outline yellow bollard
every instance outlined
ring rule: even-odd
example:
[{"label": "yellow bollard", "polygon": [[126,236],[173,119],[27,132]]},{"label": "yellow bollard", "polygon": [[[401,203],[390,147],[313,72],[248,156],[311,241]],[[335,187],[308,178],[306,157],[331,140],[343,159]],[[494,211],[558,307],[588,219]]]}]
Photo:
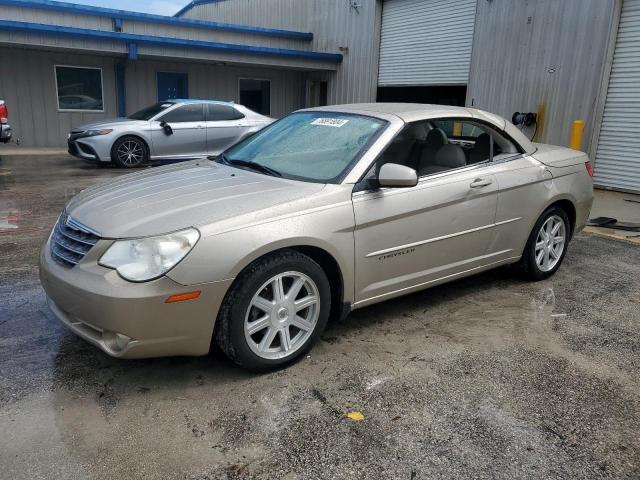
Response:
[{"label": "yellow bollard", "polygon": [[575,120],[572,124],[571,130],[571,134],[569,148],[576,150],[582,150],[582,139],[584,130],[585,122],[582,120]]}]

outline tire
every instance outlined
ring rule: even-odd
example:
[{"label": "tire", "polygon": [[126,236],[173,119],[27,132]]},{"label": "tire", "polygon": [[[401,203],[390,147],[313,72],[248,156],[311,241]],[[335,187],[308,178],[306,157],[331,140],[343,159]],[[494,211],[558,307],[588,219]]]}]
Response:
[{"label": "tire", "polygon": [[[311,258],[293,250],[284,250],[259,259],[247,267],[237,278],[228,292],[218,315],[217,324],[214,336],[216,341],[227,357],[237,364],[253,371],[268,371],[291,363],[308,351],[318,339],[325,327],[331,310],[331,296],[329,282],[323,269]],[[276,289],[283,293],[277,296]],[[315,296],[317,303],[311,303]],[[301,302],[303,298],[308,306]]]},{"label": "tire", "polygon": [[[551,207],[544,211],[536,223],[529,237],[521,259],[517,266],[521,273],[530,280],[537,281],[548,278],[558,270],[566,254],[571,232],[571,225],[566,211],[559,207]],[[544,236],[549,233],[547,229],[550,225],[552,230],[557,227],[559,232],[550,238]],[[562,236],[562,243],[558,242]]]},{"label": "tire", "polygon": [[149,158],[149,152],[147,146],[144,141],[137,137],[133,136],[126,136],[117,140],[114,144],[111,151],[111,158],[113,163],[119,167],[124,168],[136,168],[141,166],[148,162]]}]

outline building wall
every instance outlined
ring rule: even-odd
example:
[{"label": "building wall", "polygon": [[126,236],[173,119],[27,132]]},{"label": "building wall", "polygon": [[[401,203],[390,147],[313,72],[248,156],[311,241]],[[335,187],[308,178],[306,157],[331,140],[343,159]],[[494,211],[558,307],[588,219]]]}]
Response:
[{"label": "building wall", "polygon": [[[6,100],[10,113],[10,121],[16,138],[21,140],[23,145],[39,147],[65,146],[67,134],[73,127],[117,116],[115,77],[115,64],[124,59],[105,55],[68,53],[61,51],[47,51],[14,47],[8,48],[1,47],[0,52],[0,63],[10,69],[10,73],[0,75],[0,97]],[[302,107],[304,103],[304,75],[301,71],[250,67],[234,67],[205,63],[146,60],[141,59],[135,62],[127,61],[126,78],[126,105],[128,114],[157,101],[157,84],[156,75],[158,71],[171,71],[187,73],[189,78],[189,93],[191,98],[232,100],[238,101],[238,78],[245,77],[271,80],[271,115],[278,117]],[[55,64],[97,67],[103,68],[104,113],[58,112],[54,68]]]},{"label": "building wall", "polygon": [[179,72],[188,74],[188,88],[190,98],[239,101],[239,78],[247,78],[267,79],[271,81],[271,116],[280,117],[302,107],[304,103],[304,86],[303,73],[298,71],[276,69],[222,66],[212,64],[189,62],[170,62],[155,60],[139,60],[135,62],[128,62],[126,72],[126,95],[127,113],[132,112],[157,101],[157,72]]},{"label": "building wall", "polygon": [[342,53],[344,58],[336,73],[324,73],[314,78],[328,80],[328,100],[331,104],[375,101],[376,96],[382,0],[359,0],[355,3],[360,5],[358,9],[351,8],[349,0],[230,0],[197,6],[183,14],[184,18],[246,24],[256,26],[314,32],[312,50],[325,52]]},{"label": "building wall", "polygon": [[[7,102],[9,117],[14,133],[14,138],[22,140],[25,146],[65,146],[67,133],[74,126],[116,116],[116,105],[114,59],[108,56],[75,54],[49,51],[38,51],[15,47],[7,48],[2,47],[0,51],[0,63],[3,67],[3,73],[0,77],[0,96]],[[103,69],[103,91],[104,113],[58,112],[54,66],[55,64],[99,67]]]},{"label": "building wall", "polygon": [[[312,50],[313,44],[308,40],[271,37],[243,32],[234,32],[159,23],[125,20],[123,24],[123,33],[146,35],[159,38],[217,42],[234,45],[287,49],[305,52]],[[182,58],[232,64],[254,65],[313,70],[334,70],[338,67],[335,61],[317,58],[313,59],[278,55],[262,55],[249,52],[238,54],[221,50],[140,44],[137,51],[140,56],[148,56],[172,58]],[[45,34],[38,32],[19,32],[7,30],[0,30],[0,44],[9,44],[47,48],[61,48],[94,52],[127,54],[128,50],[125,41],[82,38],[75,38]],[[94,15],[82,14],[0,5],[0,20],[6,20],[66,27],[82,28],[97,31],[113,32],[112,18]],[[337,50],[323,53],[339,53]]]},{"label": "building wall", "polygon": [[[509,119],[515,111],[526,112],[532,111],[539,113],[539,125],[534,140],[539,142],[566,145],[569,141],[571,122],[577,119],[585,120],[584,148],[591,153],[593,149],[589,142],[596,118],[596,106],[598,101],[614,8],[614,0],[478,0],[470,79],[467,95],[467,104],[499,114]],[[533,128],[524,132],[531,136]]]}]

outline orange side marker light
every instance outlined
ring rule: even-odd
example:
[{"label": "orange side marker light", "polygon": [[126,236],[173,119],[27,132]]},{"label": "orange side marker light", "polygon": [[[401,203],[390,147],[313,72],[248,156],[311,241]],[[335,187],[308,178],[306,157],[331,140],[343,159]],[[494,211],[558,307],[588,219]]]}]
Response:
[{"label": "orange side marker light", "polygon": [[176,294],[168,297],[165,301],[165,303],[172,303],[190,300],[198,298],[201,294],[201,291],[195,291],[191,292],[179,294]]}]

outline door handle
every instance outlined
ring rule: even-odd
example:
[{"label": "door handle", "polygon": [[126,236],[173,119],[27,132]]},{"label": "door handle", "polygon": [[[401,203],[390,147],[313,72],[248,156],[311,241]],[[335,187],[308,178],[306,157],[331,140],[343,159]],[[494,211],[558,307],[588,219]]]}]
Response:
[{"label": "door handle", "polygon": [[492,180],[490,179],[476,178],[470,185],[471,188],[480,188],[491,185],[492,184]]}]

